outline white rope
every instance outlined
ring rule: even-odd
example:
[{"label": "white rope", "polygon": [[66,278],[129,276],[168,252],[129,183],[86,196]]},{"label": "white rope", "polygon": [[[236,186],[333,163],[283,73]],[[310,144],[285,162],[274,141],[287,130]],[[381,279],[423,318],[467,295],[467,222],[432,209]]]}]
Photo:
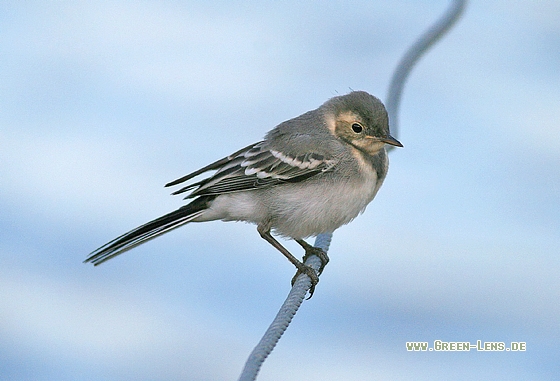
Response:
[{"label": "white rope", "polygon": [[[260,341],[249,356],[239,380],[240,381],[251,381],[255,380],[262,364],[272,351],[290,323],[300,306],[311,286],[311,280],[308,275],[302,273],[297,278],[287,298],[274,319]],[[332,237],[332,233],[318,235],[314,245],[327,253]],[[321,265],[321,261],[317,255],[311,255],[304,263],[318,272]]]},{"label": "white rope", "polygon": [[[239,381],[251,381],[255,380],[260,369],[265,360],[272,351],[292,320],[311,286],[311,280],[307,274],[300,274],[291,289],[284,303],[260,341],[251,353],[239,378]],[[321,265],[321,261],[318,256],[312,255],[306,260],[305,264],[317,271]]]},{"label": "white rope", "polygon": [[[387,105],[393,136],[398,137],[397,115],[404,83],[413,66],[427,49],[437,41],[457,20],[465,6],[466,0],[456,0],[441,19],[440,19],[416,41],[403,57],[393,75],[388,96]],[[300,274],[296,280],[292,288],[280,310],[260,341],[251,353],[240,376],[238,381],[254,381],[264,361],[270,354],[289,325],[301,305],[311,286],[311,280],[307,274]],[[325,233],[317,237],[314,246],[320,248],[327,254],[332,238],[332,233]],[[315,255],[310,255],[304,263],[317,271],[321,265],[321,260]]]}]

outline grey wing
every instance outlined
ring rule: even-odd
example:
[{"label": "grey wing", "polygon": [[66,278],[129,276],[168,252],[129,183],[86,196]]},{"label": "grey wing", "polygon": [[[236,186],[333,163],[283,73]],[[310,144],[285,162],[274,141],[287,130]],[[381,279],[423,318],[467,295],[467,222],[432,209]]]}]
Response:
[{"label": "grey wing", "polygon": [[188,180],[206,171],[217,170],[212,176],[195,183],[189,184],[172,194],[178,194],[193,190],[186,198],[192,198],[197,196],[222,194],[265,187],[287,182],[298,182],[330,169],[336,164],[336,160],[317,153],[311,152],[295,156],[287,155],[277,150],[271,149],[264,140],[244,148],[231,155],[170,183],[165,186],[175,185]]}]

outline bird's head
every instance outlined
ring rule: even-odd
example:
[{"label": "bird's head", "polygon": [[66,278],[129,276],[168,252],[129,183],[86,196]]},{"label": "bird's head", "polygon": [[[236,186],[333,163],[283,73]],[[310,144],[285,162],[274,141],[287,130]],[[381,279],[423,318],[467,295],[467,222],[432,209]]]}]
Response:
[{"label": "bird's head", "polygon": [[332,98],[325,103],[322,107],[324,109],[328,127],[333,135],[360,150],[370,155],[375,155],[387,144],[399,147],[403,146],[400,142],[391,136],[389,131],[388,116],[387,112],[382,102],[377,98],[363,91],[353,91],[349,94]]}]

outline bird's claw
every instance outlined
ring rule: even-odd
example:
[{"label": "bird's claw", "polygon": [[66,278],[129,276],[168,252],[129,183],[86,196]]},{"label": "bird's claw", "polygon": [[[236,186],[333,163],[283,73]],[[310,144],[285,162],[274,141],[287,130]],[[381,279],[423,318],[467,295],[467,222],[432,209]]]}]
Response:
[{"label": "bird's claw", "polygon": [[318,273],[311,267],[302,263],[300,268],[299,266],[298,269],[291,282],[292,286],[293,286],[296,280],[301,274],[305,274],[306,275],[310,278],[311,282],[311,286],[309,290],[309,296],[307,299],[311,298],[314,292],[316,284],[320,281],[319,280]]},{"label": "bird's claw", "polygon": [[308,275],[311,281],[311,286],[309,290],[309,295],[308,300],[312,297],[315,290],[315,287],[319,281],[319,276],[322,272],[324,268],[329,261],[327,254],[321,249],[308,245],[304,246],[306,252],[303,258],[304,263],[310,256],[315,255],[321,260],[321,266],[317,271],[311,267],[301,262],[301,266],[297,266],[298,269],[291,282],[292,287],[300,274],[304,274]]},{"label": "bird's claw", "polygon": [[310,246],[305,248],[305,254],[303,258],[303,262],[305,263],[305,262],[310,256],[314,255],[318,257],[321,261],[321,266],[320,266],[318,271],[318,275],[321,275],[325,267],[328,263],[329,262],[329,258],[328,256],[322,249],[309,245]]}]

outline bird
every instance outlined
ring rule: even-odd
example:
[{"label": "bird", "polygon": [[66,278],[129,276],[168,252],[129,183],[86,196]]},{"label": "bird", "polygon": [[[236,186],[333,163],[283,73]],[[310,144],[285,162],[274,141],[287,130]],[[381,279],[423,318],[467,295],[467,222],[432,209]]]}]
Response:
[{"label": "bird", "polygon": [[[190,202],[171,212],[144,224],[120,236],[91,252],[84,262],[98,265],[143,243],[188,223],[219,220],[226,221],[242,221],[256,224],[259,235],[285,256],[298,269],[291,283],[303,272],[311,278],[310,298],[329,258],[322,250],[307,243],[304,239],[324,233],[330,233],[356,218],[374,198],[387,175],[388,165],[387,145],[403,147],[401,143],[390,134],[388,114],[381,100],[364,91],[352,91],[347,94],[330,98],[318,108],[281,123],[268,132],[264,138],[202,168],[168,183],[166,187],[182,185],[173,195],[186,194],[184,199]],[[293,255],[271,234],[296,241],[305,251],[302,262]],[[303,263],[309,255],[317,255],[322,261],[318,272]],[[214,171],[209,176],[197,181],[192,180],[209,171]]]}]

